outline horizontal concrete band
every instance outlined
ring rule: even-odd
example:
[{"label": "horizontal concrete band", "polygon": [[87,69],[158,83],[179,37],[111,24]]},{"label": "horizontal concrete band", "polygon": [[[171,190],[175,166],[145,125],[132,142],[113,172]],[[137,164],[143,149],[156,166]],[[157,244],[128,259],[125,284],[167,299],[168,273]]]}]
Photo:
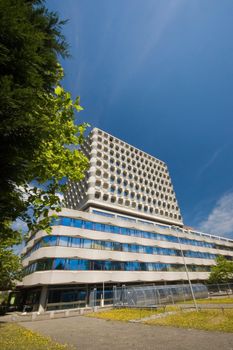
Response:
[{"label": "horizontal concrete band", "polygon": [[139,229],[140,230],[154,232],[164,234],[170,234],[174,236],[180,235],[178,237],[188,238],[196,240],[209,242],[212,243],[217,243],[228,246],[233,248],[233,241],[219,239],[223,237],[220,237],[200,232],[200,237],[186,230],[177,232],[176,233],[171,225],[164,225],[163,229],[158,226],[154,227],[150,225],[146,225],[139,222],[131,222],[127,221],[116,218],[110,218],[102,216],[87,212],[76,210],[65,208],[63,208],[61,213],[59,213],[59,216],[74,218],[77,218],[89,221],[90,220],[94,222],[106,224],[114,225],[122,227]]},{"label": "horizontal concrete band", "polygon": [[[134,244],[149,246],[155,246],[163,248],[167,248],[180,250],[180,244],[176,243],[165,241],[149,239],[150,238],[143,238],[126,235],[116,234],[106,232],[90,230],[81,229],[72,227],[58,226],[52,226],[52,234],[60,236],[61,235],[74,237],[78,237],[97,240],[108,240],[114,242]],[[189,250],[197,252],[205,252],[220,255],[226,255],[233,256],[233,251],[216,249],[185,244],[181,244],[182,250]],[[47,235],[47,233],[43,231],[39,231],[32,240],[29,241],[27,245],[27,249],[30,249],[35,243],[39,239]],[[22,251],[26,253],[26,248]]]},{"label": "horizontal concrete band", "polygon": [[[40,248],[31,254],[28,258],[23,261],[23,265],[26,266],[35,260],[46,258],[75,258],[91,260],[103,260],[126,261],[154,262],[181,264],[185,264],[183,258],[179,256],[157,255],[136,253],[117,251],[100,250],[96,249],[91,249],[68,247],[55,246],[51,247],[46,247]],[[215,264],[215,261],[211,259],[189,258],[184,257],[186,264],[201,265],[211,266]]]},{"label": "horizontal concrete band", "polygon": [[[145,225],[138,223],[133,223],[125,221],[120,220],[115,218],[108,218],[86,212],[64,208],[63,209],[59,216],[63,216],[68,217],[100,223],[105,224],[114,225],[127,228],[137,229],[139,230],[171,235],[177,237],[178,234],[179,237],[191,239],[198,241],[202,241],[211,243],[220,244],[224,246],[233,248],[233,242],[221,240],[216,236],[207,235],[203,234],[199,236],[184,232],[174,232],[174,230],[167,225],[167,229],[163,229],[158,226],[156,228],[149,225]],[[83,233],[87,237],[87,235],[98,237],[100,234],[106,237],[112,236],[111,240],[112,239],[121,242],[122,238],[124,243],[129,239],[128,244],[132,239],[136,243],[141,240],[145,240],[145,244],[151,245],[151,241],[157,244],[156,242],[160,242],[161,244],[165,244],[166,248],[168,243],[170,247],[179,248],[179,244],[165,241],[159,241],[137,237],[128,236],[124,236],[119,234],[112,234],[107,232],[91,231],[77,228],[73,227],[63,226],[53,226],[53,233],[63,231],[65,236],[70,234],[66,232],[71,232],[73,235]],[[41,232],[39,232],[27,243],[27,247],[31,247],[34,243],[34,240],[39,238],[41,236]],[[201,248],[207,249],[204,247],[199,247],[189,245],[187,246],[203,249]],[[182,244],[182,248],[187,245]],[[22,252],[25,253],[25,247]]]},{"label": "horizontal concrete band", "polygon": [[[23,278],[23,285],[25,286],[49,285],[58,284],[73,284],[77,283],[81,284],[110,282],[109,283],[144,282],[149,282],[176,281],[181,280],[187,281],[187,276],[186,272],[145,272],[111,271],[41,271],[39,272],[35,272]],[[208,272],[189,272],[189,278],[192,280],[204,280],[208,279]]]}]

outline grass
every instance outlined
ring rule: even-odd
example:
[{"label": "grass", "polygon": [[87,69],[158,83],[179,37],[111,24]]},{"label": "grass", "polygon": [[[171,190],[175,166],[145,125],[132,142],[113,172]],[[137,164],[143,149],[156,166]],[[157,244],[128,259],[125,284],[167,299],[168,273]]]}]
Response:
[{"label": "grass", "polygon": [[145,322],[146,324],[164,326],[170,326],[186,328],[192,328],[211,331],[216,331],[233,332],[233,310],[225,309],[224,312],[221,310],[214,309],[212,310],[201,310],[198,312],[194,311],[190,312],[178,312],[175,314],[169,315],[163,318],[151,320]]},{"label": "grass", "polygon": [[63,345],[52,341],[49,337],[45,337],[35,332],[29,330],[16,324],[8,323],[2,323],[0,326],[0,346],[1,350],[72,350],[75,349],[67,345]]},{"label": "grass", "polygon": [[[122,309],[114,309],[103,311],[88,314],[88,315],[85,316],[91,317],[104,319],[109,320],[126,321],[139,319],[149,317],[153,315],[159,314],[164,312],[164,309],[155,310],[155,309],[150,310],[146,309],[140,309],[124,308]],[[166,311],[169,311],[178,310],[178,308],[174,306],[168,306],[167,308],[166,306]]]},{"label": "grass", "polygon": [[[175,311],[175,313],[159,318],[149,320],[144,322],[145,324],[163,326],[170,326],[184,328],[191,328],[203,330],[214,331],[233,332],[233,310],[231,309],[220,310],[220,309],[203,310],[195,311],[181,311],[178,306],[167,306],[165,311]],[[165,312],[163,309],[155,310],[123,308],[125,309],[115,309],[97,312],[86,315],[86,316],[91,317],[104,319],[109,320],[126,321],[145,318],[154,315],[158,315]]]},{"label": "grass", "polygon": [[[233,304],[233,298],[231,297],[226,297],[222,298],[214,298],[198,299],[195,301],[199,304]],[[186,300],[188,301],[180,302],[180,304],[193,304],[193,300]]]},{"label": "grass", "polygon": [[146,317],[150,317],[151,315],[159,313],[160,312],[156,310],[138,309],[125,308],[123,309],[115,309],[104,311],[89,314],[86,316],[91,317],[105,319],[110,320],[127,321],[135,319],[145,318]]}]

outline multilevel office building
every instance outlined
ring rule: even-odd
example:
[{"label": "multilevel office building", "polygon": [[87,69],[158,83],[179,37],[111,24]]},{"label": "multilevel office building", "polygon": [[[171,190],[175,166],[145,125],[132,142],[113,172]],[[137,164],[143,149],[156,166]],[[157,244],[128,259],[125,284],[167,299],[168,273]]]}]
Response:
[{"label": "multilevel office building", "polygon": [[233,254],[233,241],[228,239],[198,232],[184,226],[167,166],[164,162],[96,128],[88,136],[82,148],[90,161],[90,167],[83,181],[76,183],[70,182],[68,191],[65,195],[66,206],[52,224],[52,234],[48,235],[42,231],[30,237],[24,249],[23,263],[25,267],[25,276],[21,287],[23,303],[34,305],[34,310],[40,311],[89,305],[91,292],[95,288],[111,301],[113,285],[142,284],[186,283],[189,277],[194,283],[207,280],[211,266],[215,264],[215,258],[220,254],[232,260]]}]

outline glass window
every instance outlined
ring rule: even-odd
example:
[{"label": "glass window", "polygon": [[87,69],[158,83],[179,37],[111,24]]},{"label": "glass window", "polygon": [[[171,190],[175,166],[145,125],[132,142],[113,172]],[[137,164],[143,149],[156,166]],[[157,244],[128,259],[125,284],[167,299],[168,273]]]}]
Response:
[{"label": "glass window", "polygon": [[111,261],[105,261],[103,267],[104,270],[111,270],[112,268],[112,266]]},{"label": "glass window", "polygon": [[79,260],[79,262],[78,269],[81,270],[88,270],[90,269],[89,266],[90,261],[86,260]]},{"label": "glass window", "polygon": [[124,243],[123,246],[123,251],[127,252],[131,252],[131,245],[126,243]]},{"label": "glass window", "polygon": [[[184,267],[183,264],[176,264],[154,263],[148,263],[133,261],[128,261],[124,262],[114,261],[92,260],[72,259],[67,259],[57,258],[55,259],[46,259],[38,261],[30,265],[24,270],[25,274],[29,274],[34,272],[35,270],[40,271],[52,269],[52,262],[53,264],[53,269],[62,270],[72,270],[76,271],[81,270],[102,270],[123,271],[121,270],[130,271],[184,271]],[[210,266],[195,265],[188,265],[188,269],[191,271],[210,271]]]},{"label": "glass window", "polygon": [[[86,229],[93,230],[109,232],[114,233],[120,233],[126,235],[148,238],[156,240],[160,240],[173,242],[178,243],[185,244],[197,246],[201,246],[211,248],[220,248],[216,244],[183,238],[181,237],[178,241],[178,238],[174,236],[170,235],[165,235],[157,233],[138,230],[128,229],[127,228],[110,225],[106,225],[98,223],[88,222],[81,220],[77,219],[73,219],[65,217],[61,217],[58,219],[53,220],[51,225],[54,225],[56,223],[67,226],[73,226]],[[106,216],[115,216],[112,214],[95,211],[100,214]],[[158,224],[156,226],[163,229],[167,229],[169,227]],[[132,221],[136,219],[127,218],[128,220]],[[147,222],[149,224],[153,225],[155,224]],[[51,241],[51,245],[55,242]],[[39,246],[34,248],[39,249]],[[177,230],[181,230],[178,227]],[[224,249],[228,249],[225,246]],[[141,221],[143,220],[138,220]],[[48,242],[49,245],[49,241]]]},{"label": "glass window", "polygon": [[102,261],[93,261],[93,270],[103,270],[103,265]]},{"label": "glass window", "polygon": [[79,270],[79,260],[71,259],[67,259],[67,261],[65,265],[65,269],[68,270]]},{"label": "glass window", "polygon": [[101,243],[104,243],[104,249],[107,250],[112,250],[112,242],[108,241],[106,241]]},{"label": "glass window", "polygon": [[48,297],[48,303],[56,303],[60,302],[61,296],[61,290],[49,290]]},{"label": "glass window", "polygon": [[120,251],[122,251],[122,244],[117,242],[113,242],[112,245],[113,243],[113,250]]},{"label": "glass window", "polygon": [[41,244],[42,248],[44,246],[55,246],[57,243],[57,236],[49,235],[47,236],[42,238]]},{"label": "glass window", "polygon": [[83,226],[83,221],[81,220],[75,219],[74,222],[74,227],[78,228],[82,228]]},{"label": "glass window", "polygon": [[145,250],[146,254],[153,254],[153,248],[149,246],[147,246],[145,247],[146,251]]},{"label": "glass window", "polygon": [[92,243],[92,248],[95,249],[101,250],[102,248],[102,242],[101,241],[97,241],[93,240]]},{"label": "glass window", "polygon": [[121,227],[120,230],[121,234],[125,235],[129,234],[127,232],[127,228]]},{"label": "glass window", "polygon": [[57,225],[61,225],[61,218],[57,217],[59,218],[52,218],[50,225],[53,226]]},{"label": "glass window", "polygon": [[71,246],[74,247],[81,247],[81,239],[79,238],[72,238]]},{"label": "glass window", "polygon": [[59,246],[68,246],[69,244],[68,245],[70,238],[71,237],[64,236],[60,236],[59,239]]},{"label": "glass window", "polygon": [[86,229],[93,230],[94,227],[92,226],[94,226],[92,222],[84,221],[84,228]]},{"label": "glass window", "polygon": [[61,225],[67,226],[71,226],[71,218],[63,217],[61,219]]},{"label": "glass window", "polygon": [[54,259],[53,268],[55,270],[64,270],[65,268],[65,259],[61,259],[58,258]]},{"label": "glass window", "polygon": [[153,263],[147,263],[147,271],[154,271],[155,269],[155,267]]},{"label": "glass window", "polygon": [[93,229],[97,231],[101,231],[101,224],[99,223],[93,223]]},{"label": "glass window", "polygon": [[90,249],[92,246],[92,241],[87,239],[84,239],[83,242],[83,248],[88,249]]},{"label": "glass window", "polygon": [[138,250],[138,245],[136,245],[132,244],[131,247],[131,252],[134,253],[138,253],[139,249]]},{"label": "glass window", "polygon": [[141,245],[138,245],[138,252],[141,253],[145,253],[146,249],[146,247]]}]

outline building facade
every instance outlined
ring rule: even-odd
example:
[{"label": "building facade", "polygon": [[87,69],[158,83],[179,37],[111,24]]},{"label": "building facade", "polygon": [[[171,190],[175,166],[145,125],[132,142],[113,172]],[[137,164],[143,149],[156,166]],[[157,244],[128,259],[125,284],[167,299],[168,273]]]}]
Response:
[{"label": "building facade", "polygon": [[178,225],[183,225],[182,218],[167,166],[164,162],[144,152],[101,130],[94,128],[84,143],[81,151],[90,159],[90,168],[84,180],[78,183],[69,182],[69,190],[65,195],[66,203],[68,208],[87,211],[90,207],[99,207],[108,210],[112,210],[134,216],[155,221]]},{"label": "building facade", "polygon": [[166,164],[151,156],[98,129],[93,129],[83,146],[83,151],[90,160],[90,168],[84,180],[80,184],[69,183],[69,191],[65,194],[66,206],[52,224],[52,233],[48,235],[42,231],[29,238],[23,252],[23,262],[25,273],[22,284],[22,303],[33,305],[33,310],[43,311],[64,308],[82,307],[91,304],[92,289],[97,289],[97,295],[104,297],[105,301],[111,303],[113,286],[125,284],[142,284],[187,283],[188,279],[198,282],[207,280],[211,268],[215,263],[215,258],[219,255],[224,255],[228,260],[233,260],[233,241],[231,240],[195,231],[184,226],[175,194]]}]

